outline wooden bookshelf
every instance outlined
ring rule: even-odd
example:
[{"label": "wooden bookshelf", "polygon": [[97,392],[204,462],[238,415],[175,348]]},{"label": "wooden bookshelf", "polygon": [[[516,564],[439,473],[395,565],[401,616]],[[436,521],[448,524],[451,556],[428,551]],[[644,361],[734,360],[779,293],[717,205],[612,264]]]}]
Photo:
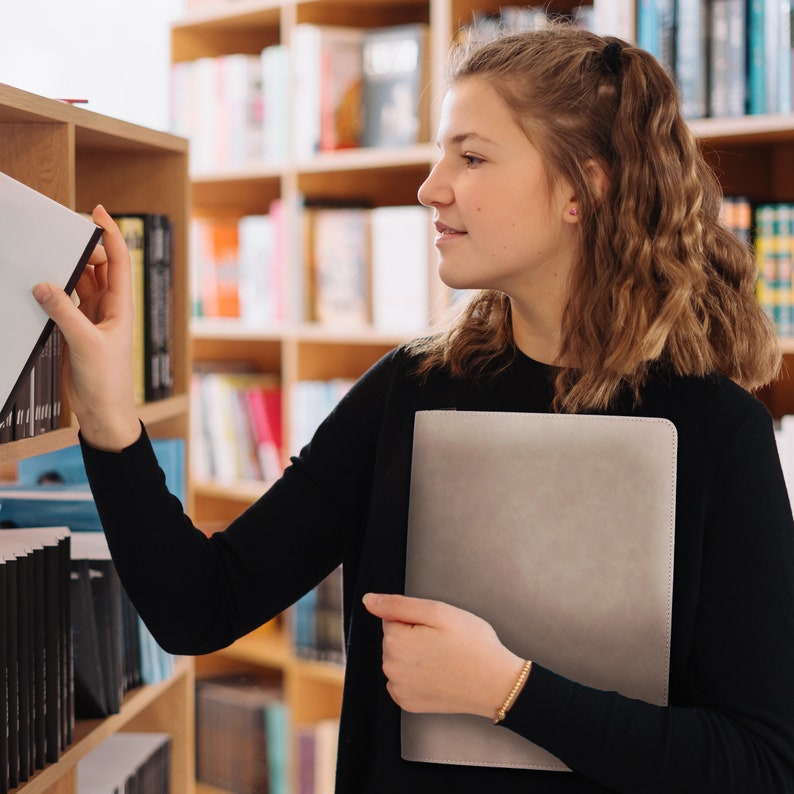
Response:
[{"label": "wooden bookshelf", "polygon": [[[267,45],[289,42],[294,26],[304,22],[367,27],[413,22],[430,22],[430,130],[436,129],[447,46],[457,26],[470,22],[474,11],[497,12],[502,4],[491,0],[258,0],[234,0],[189,14],[171,27],[173,63],[240,52],[257,54]],[[256,162],[247,167],[192,173],[192,212],[196,217],[219,215],[236,217],[263,212],[273,198],[297,199],[298,195],[343,198],[362,195],[374,204],[416,203],[416,191],[436,160],[436,147],[430,140],[400,149],[353,149],[320,154],[307,160],[289,160],[276,166]],[[285,391],[302,378],[356,377],[402,339],[372,331],[345,333],[299,322],[254,332],[236,321],[193,320],[190,335],[193,361],[232,360],[254,361],[263,372],[279,373]],[[727,194],[745,195],[755,201],[794,200],[794,117],[772,115],[733,119],[707,119],[691,122],[693,131],[719,174]],[[285,620],[272,630],[243,639],[226,650],[199,660],[199,675],[245,663],[282,672],[289,706],[299,721],[315,721],[337,712],[341,696],[341,670],[294,658]],[[264,483],[222,484],[194,481],[196,519],[217,525],[237,515],[268,486]],[[762,395],[775,416],[794,411],[794,386],[789,374]],[[794,369],[794,340],[784,340],[783,347],[789,371]],[[548,3],[552,10],[569,11],[580,3],[564,0]],[[446,292],[437,284],[430,306],[443,306]],[[633,21],[635,9],[622,1],[620,14]],[[592,0],[596,7],[610,6],[611,0]],[[289,266],[300,270],[302,262],[293,260]],[[290,423],[285,409],[285,435]]]},{"label": "wooden bookshelf", "polygon": [[[140,407],[141,415],[153,436],[188,437],[188,400],[189,363],[187,283],[188,147],[184,139],[117,120],[80,108],[0,84],[0,170],[75,210],[88,213],[100,202],[111,212],[143,211],[168,213],[174,225],[174,308],[172,351],[174,364],[174,397]],[[174,794],[192,794],[194,787],[194,665],[192,657],[177,660],[173,676],[165,682],[140,687],[126,695],[121,712],[103,720],[77,721],[76,738],[58,762],[47,766],[13,792],[61,794],[77,792],[77,763],[104,739],[120,730],[168,732],[172,737],[171,790]],[[16,461],[77,443],[78,426],[68,410],[62,411],[62,427],[33,438],[0,444],[0,464],[4,472],[13,471]]]}]

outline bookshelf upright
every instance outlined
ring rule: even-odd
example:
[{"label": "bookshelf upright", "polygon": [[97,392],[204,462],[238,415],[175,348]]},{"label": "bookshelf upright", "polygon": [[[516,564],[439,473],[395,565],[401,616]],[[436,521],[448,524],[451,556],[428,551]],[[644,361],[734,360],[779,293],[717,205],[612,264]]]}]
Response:
[{"label": "bookshelf upright", "polygon": [[[436,149],[431,141],[436,125],[446,50],[457,28],[470,22],[474,12],[497,13],[504,4],[487,0],[239,0],[233,3],[219,0],[190,12],[171,27],[173,65],[240,52],[256,55],[266,46],[289,42],[299,24],[371,27],[421,22],[429,24],[429,137],[415,144],[397,148],[361,148],[319,153],[309,158],[289,158],[280,163],[254,162],[241,166],[191,171],[193,218],[234,217],[266,212],[271,202],[280,198],[293,214],[291,222],[297,226],[302,218],[299,207],[301,198],[366,199],[373,206],[416,204],[416,191],[436,160]],[[235,320],[200,319],[191,321],[190,346],[193,363],[227,361],[248,362],[261,372],[279,376],[284,395],[300,380],[354,378],[405,337],[369,329],[354,331],[333,330],[298,319],[256,331]],[[794,200],[794,118],[790,115],[765,115],[741,118],[695,120],[690,124],[720,176],[726,195],[742,195],[754,202]],[[280,672],[294,723],[316,721],[337,713],[341,697],[342,671],[330,665],[302,660],[294,655],[287,620],[278,620],[228,648],[198,661],[199,675],[245,666]],[[223,483],[193,480],[194,518],[208,531],[225,524],[259,496],[268,485],[262,482]],[[611,31],[632,38],[637,14],[635,0],[593,0],[589,3]],[[794,385],[788,374],[761,395],[776,418],[794,411]],[[435,280],[432,255],[427,276],[432,285],[429,322],[448,297]],[[290,272],[299,273],[305,268],[298,245],[286,253]],[[570,12],[580,4],[571,0],[555,0],[547,5],[551,10]],[[296,452],[289,441],[290,409],[285,395],[283,430],[289,452]],[[789,371],[794,357],[794,339],[783,339],[783,346]]]},{"label": "bookshelf upright", "polygon": [[[168,213],[174,224],[174,322],[173,327],[174,397],[142,406],[139,413],[155,437],[188,437],[188,357],[186,283],[186,229],[188,214],[187,142],[181,138],[137,126],[0,84],[0,170],[73,209],[87,213],[100,202],[112,213],[136,210]],[[161,683],[138,688],[127,695],[120,712],[104,720],[79,720],[75,740],[65,751],[59,761],[44,768],[13,792],[29,794],[74,794],[77,790],[77,763],[104,739],[120,730],[168,732],[172,737],[171,790],[175,794],[190,794],[194,789],[193,707],[194,687],[193,660],[185,657],[177,660],[173,677]],[[77,443],[77,424],[65,406],[61,415],[62,428],[31,438],[0,444],[0,465],[5,473],[24,458]]]}]

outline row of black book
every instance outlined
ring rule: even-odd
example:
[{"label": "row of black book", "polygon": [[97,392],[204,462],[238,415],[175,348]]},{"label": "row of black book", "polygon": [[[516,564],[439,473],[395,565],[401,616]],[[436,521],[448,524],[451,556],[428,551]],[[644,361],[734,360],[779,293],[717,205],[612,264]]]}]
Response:
[{"label": "row of black book", "polygon": [[[0,529],[0,593],[2,624],[0,642],[0,791],[5,792],[28,780],[39,769],[57,760],[73,738],[75,720],[104,717],[120,711],[123,696],[134,687],[166,678],[173,669],[172,658],[157,647],[121,587],[101,533],[71,533],[67,527]],[[155,656],[160,660],[155,668],[150,662]]]},{"label": "row of black book", "polygon": [[61,414],[60,385],[61,355],[62,343],[60,331],[55,327],[49,335],[29,370],[25,372],[19,380],[0,420],[0,442],[12,441],[39,435],[50,430],[60,428]]},{"label": "row of black book", "polygon": [[61,753],[74,737],[74,673],[71,638],[70,581],[70,545],[69,530],[62,528],[0,531],[0,596],[2,628],[0,632],[0,791],[5,792],[25,781],[38,769],[59,759]]},{"label": "row of black book", "polygon": [[[150,213],[123,215],[115,217],[130,251],[135,307],[133,364],[136,399],[137,404],[167,398],[173,394],[172,332],[173,296],[173,238],[172,223],[167,215]],[[0,443],[36,436],[61,426],[61,385],[62,337],[57,327],[52,327],[32,356],[17,382],[0,421]]]}]

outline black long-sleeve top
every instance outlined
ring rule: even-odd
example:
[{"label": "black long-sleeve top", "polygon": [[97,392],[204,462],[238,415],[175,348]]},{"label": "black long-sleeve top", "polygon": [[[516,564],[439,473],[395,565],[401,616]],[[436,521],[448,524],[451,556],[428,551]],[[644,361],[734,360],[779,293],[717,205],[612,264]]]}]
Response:
[{"label": "black long-sleeve top", "polygon": [[502,769],[409,762],[400,759],[400,710],[388,695],[381,667],[381,624],[360,602],[365,592],[403,592],[413,418],[416,410],[443,409],[549,412],[553,370],[518,353],[499,375],[478,385],[462,383],[439,371],[422,383],[412,374],[412,360],[398,348],[372,367],[340,402],[276,483],[228,529],[209,538],[195,528],[167,488],[145,433],[138,442],[120,453],[102,452],[83,444],[86,467],[116,565],[133,602],[162,646],[175,653],[198,654],[219,649],[281,612],[340,563],[344,563],[344,613],[348,647],[336,785],[341,794],[528,792],[641,792],[777,794],[794,790],[794,527],[769,414],[763,404],[723,377],[677,379],[657,373],[644,390],[639,407],[628,397],[613,413],[666,417],[678,430],[675,561],[669,707],[654,706],[577,684],[538,664],[499,730],[517,731],[561,758],[574,773]]}]

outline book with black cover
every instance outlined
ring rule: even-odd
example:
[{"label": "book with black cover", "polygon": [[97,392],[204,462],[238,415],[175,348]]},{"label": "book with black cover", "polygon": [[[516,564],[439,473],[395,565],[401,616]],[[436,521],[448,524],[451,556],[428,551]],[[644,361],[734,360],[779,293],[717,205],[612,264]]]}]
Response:
[{"label": "book with black cover", "polygon": [[4,344],[0,350],[0,415],[5,415],[16,386],[25,379],[45,345],[54,326],[33,297],[31,289],[38,282],[55,283],[69,292],[73,290],[101,234],[101,229],[85,217],[0,171],[0,292],[4,308],[0,315],[0,339],[13,340],[13,344]]},{"label": "book with black cover", "polygon": [[19,699],[18,678],[19,662],[18,639],[18,583],[17,579],[18,553],[6,550],[2,554],[4,561],[6,591],[2,594],[5,607],[5,623],[4,630],[7,640],[7,656],[6,679],[8,733],[7,738],[7,771],[6,788],[14,788],[21,782],[19,763]]},{"label": "book with black cover", "polygon": [[401,147],[425,142],[429,139],[428,50],[428,26],[422,22],[371,29],[365,30],[362,48],[363,98],[363,114],[364,120],[361,146]]},{"label": "book with black cover", "polygon": [[7,627],[8,623],[7,575],[5,557],[0,553],[0,624],[1,628],[0,633],[0,794],[7,794],[9,787],[9,689],[8,676],[9,668]]},{"label": "book with black cover", "polygon": [[[167,215],[160,213],[130,213],[117,216],[116,220],[125,227],[135,220],[142,223],[142,261],[133,272],[136,280],[134,287],[139,301],[143,301],[143,306],[136,306],[136,325],[142,323],[142,332],[137,343],[142,348],[143,362],[143,398],[149,402],[171,396],[173,388],[173,368],[171,358],[173,283],[173,234],[172,223]],[[140,383],[136,388],[140,393]]]},{"label": "book with black cover", "polygon": [[[124,691],[123,657],[124,653],[122,605],[122,588],[103,533],[76,533],[72,538],[72,571],[80,574],[80,581],[72,581],[76,588],[76,601],[87,599],[81,616],[74,614],[75,629],[81,628],[85,640],[86,662],[96,665],[95,675],[85,667],[75,679],[76,689],[80,685],[81,699],[77,706],[79,717],[100,717],[119,712]],[[81,659],[82,654],[76,654],[76,659]],[[95,649],[89,645],[96,642]]]}]

